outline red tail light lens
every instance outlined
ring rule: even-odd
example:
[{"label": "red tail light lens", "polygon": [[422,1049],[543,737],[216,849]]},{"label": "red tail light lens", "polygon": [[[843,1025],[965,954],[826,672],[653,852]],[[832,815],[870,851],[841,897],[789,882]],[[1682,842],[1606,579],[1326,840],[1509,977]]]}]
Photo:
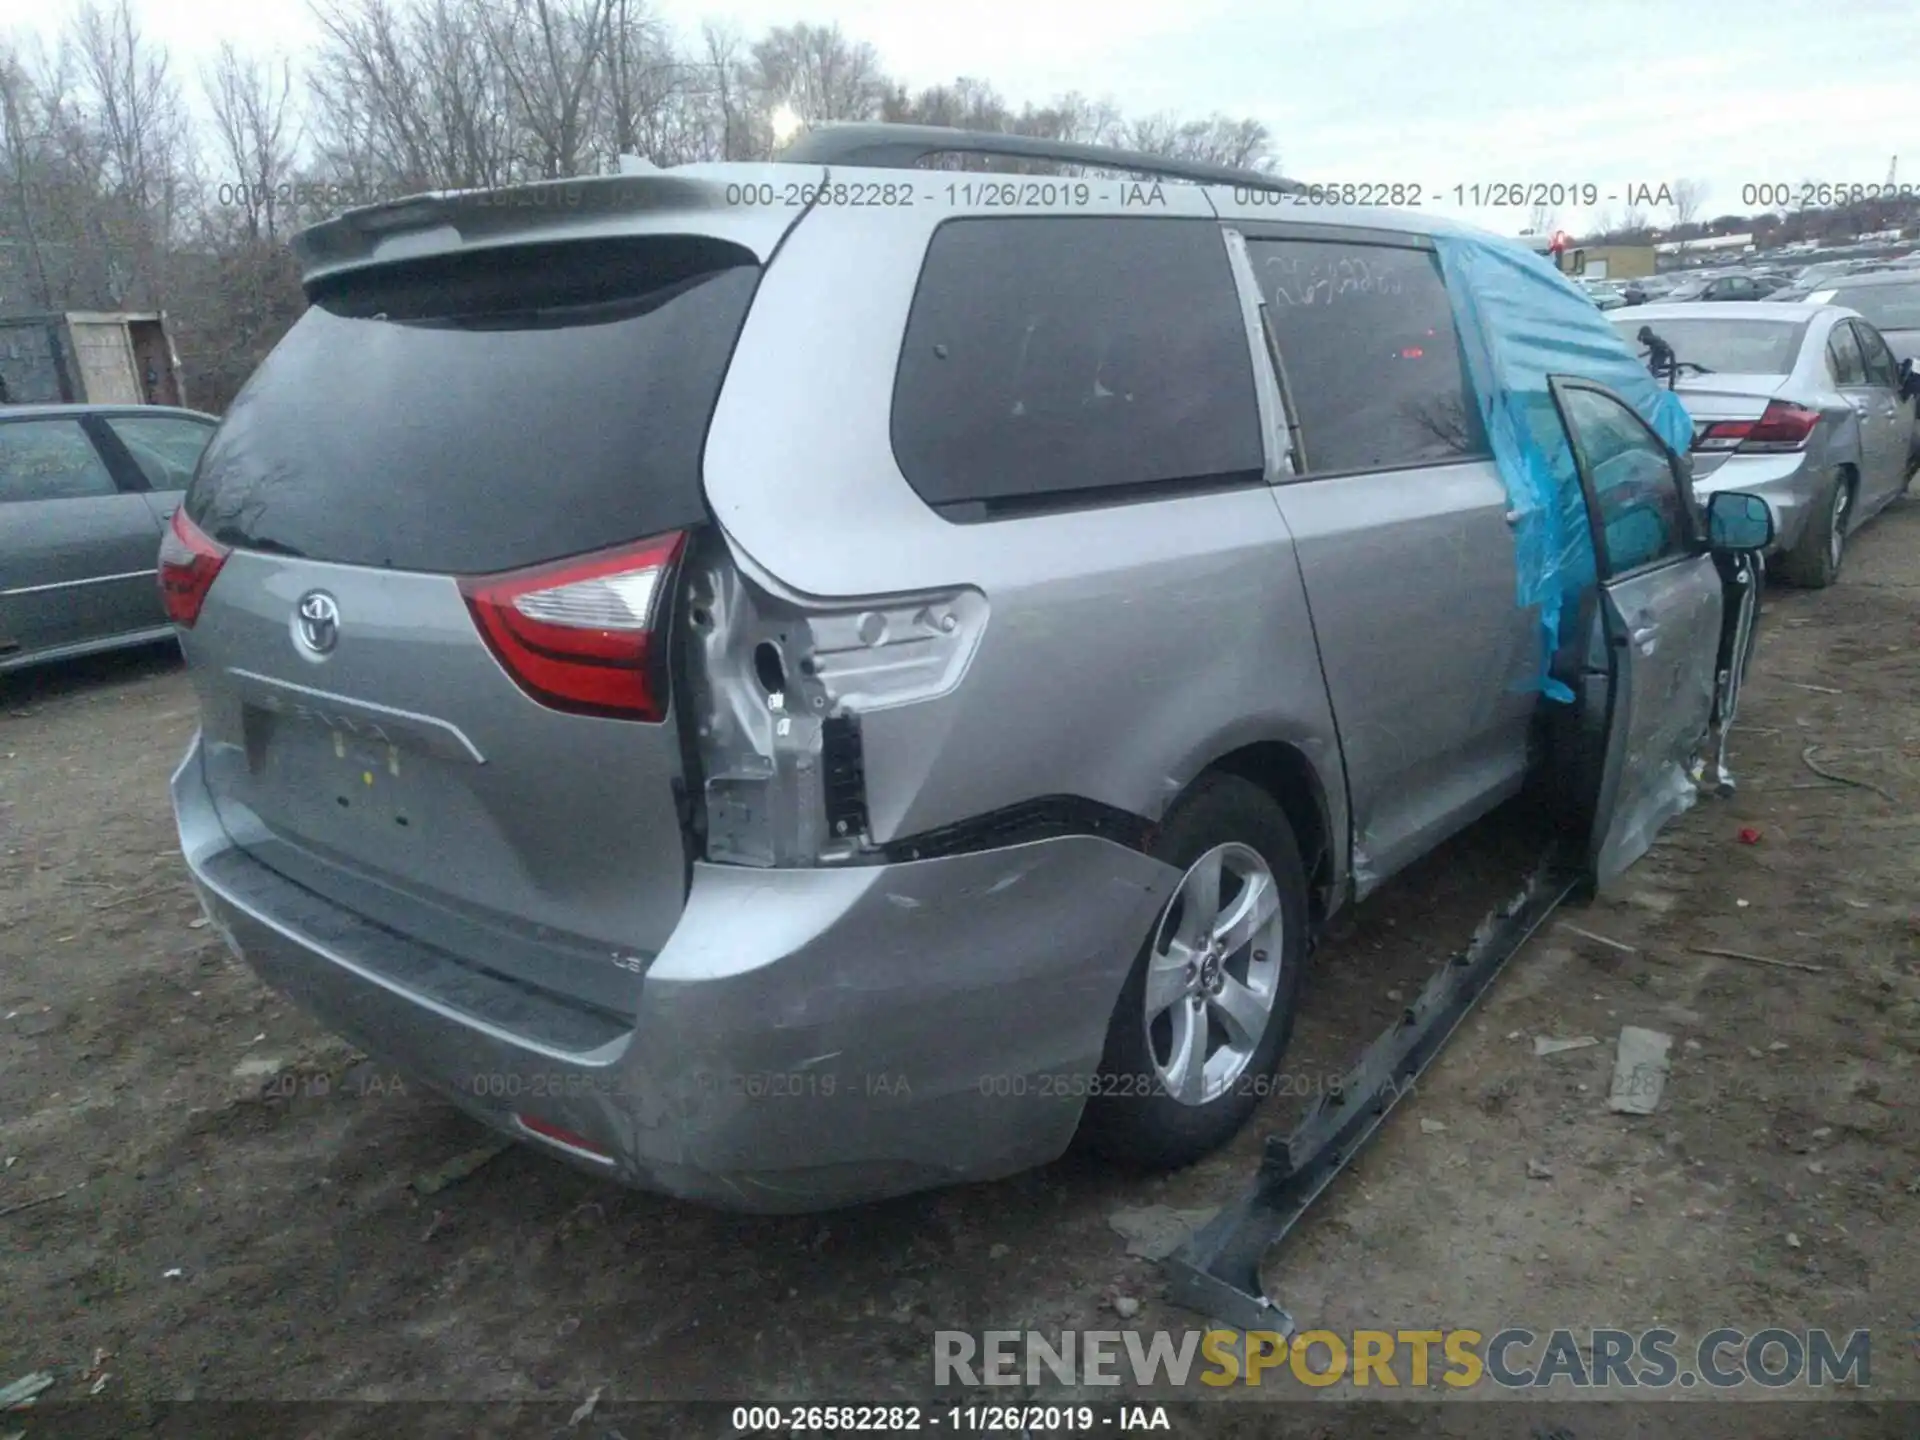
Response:
[{"label": "red tail light lens", "polygon": [[1748,436],[1743,449],[1770,451],[1780,450],[1787,451],[1799,449],[1807,443],[1820,418],[1819,411],[1776,399],[1771,402]]},{"label": "red tail light lens", "polygon": [[229,548],[211,539],[188,518],[184,506],[174,510],[171,524],[161,546],[158,561],[158,582],[165,611],[175,624],[187,629],[194,627],[212,585],[231,552]]},{"label": "red tail light lens", "polygon": [[460,587],[481,634],[505,670],[528,695],[551,708],[576,713],[651,722],[663,720],[667,698],[665,636],[671,581],[687,536],[676,532],[599,555],[557,562],[507,574],[463,579]]},{"label": "red tail light lens", "polygon": [[1706,427],[1694,444],[1695,450],[1737,451],[1744,453],[1774,453],[1797,451],[1807,444],[1820,418],[1818,411],[1785,401],[1771,401],[1757,420],[1716,422]]}]

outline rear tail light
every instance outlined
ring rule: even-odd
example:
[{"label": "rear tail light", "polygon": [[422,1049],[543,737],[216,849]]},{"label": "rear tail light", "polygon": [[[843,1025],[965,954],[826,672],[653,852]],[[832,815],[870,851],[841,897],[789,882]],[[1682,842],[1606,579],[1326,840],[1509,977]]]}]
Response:
[{"label": "rear tail light", "polygon": [[1750,453],[1776,453],[1797,451],[1807,444],[1820,418],[1818,411],[1785,401],[1771,401],[1757,420],[1715,422],[1705,427],[1694,443],[1694,450]]},{"label": "rear tail light", "polygon": [[666,625],[672,576],[686,540],[684,532],[674,532],[610,552],[548,564],[506,574],[463,579],[459,585],[480,632],[507,673],[530,696],[550,708],[576,713],[652,722],[663,720],[667,700]]},{"label": "rear tail light", "polygon": [[158,557],[158,582],[165,611],[174,624],[191,629],[197,621],[208,592],[230,553],[230,548],[213,540],[188,518],[184,507],[177,507]]}]

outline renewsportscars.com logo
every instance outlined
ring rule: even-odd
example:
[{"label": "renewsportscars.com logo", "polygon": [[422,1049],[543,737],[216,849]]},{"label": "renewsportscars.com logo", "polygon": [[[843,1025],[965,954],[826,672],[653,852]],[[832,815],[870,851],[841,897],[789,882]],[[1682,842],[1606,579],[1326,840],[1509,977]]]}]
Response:
[{"label": "renewsportscars.com logo", "polygon": [[1513,1326],[1490,1333],[1470,1329],[1307,1331],[1288,1337],[1272,1331],[1035,1331],[935,1332],[933,1377],[937,1386],[1123,1385],[1142,1387],[1301,1385],[1317,1389],[1345,1382],[1360,1387],[1421,1389],[1436,1383],[1459,1390],[1490,1384],[1509,1390],[1537,1390],[1559,1385],[1581,1390],[1709,1389],[1871,1386],[1871,1336],[1864,1328],[1838,1337],[1826,1330],[1716,1328],[1687,1343],[1674,1329],[1562,1328],[1543,1333]]}]

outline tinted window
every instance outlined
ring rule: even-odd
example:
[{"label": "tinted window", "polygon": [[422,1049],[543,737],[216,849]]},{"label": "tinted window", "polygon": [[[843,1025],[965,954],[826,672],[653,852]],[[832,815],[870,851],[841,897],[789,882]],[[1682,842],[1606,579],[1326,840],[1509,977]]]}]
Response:
[{"label": "tinted window", "polygon": [[1608,576],[1617,575],[1688,552],[1685,513],[1676,476],[1666,448],[1630,408],[1607,394],[1584,388],[1565,387],[1558,392],[1577,460],[1598,504]]},{"label": "tinted window", "polygon": [[1864,363],[1850,326],[1842,324],[1835,326],[1830,335],[1827,346],[1828,363],[1837,384],[1844,386],[1865,385]]},{"label": "tinted window", "polygon": [[1448,299],[1434,257],[1425,250],[1314,241],[1250,241],[1249,250],[1281,353],[1302,434],[1308,475],[1452,461],[1488,453],[1480,417],[1466,384]]},{"label": "tinted window", "polygon": [[52,419],[0,423],[0,503],[83,498],[116,493],[116,486],[107,467],[77,420]]},{"label": "tinted window", "polygon": [[1618,333],[1644,359],[1649,349],[1638,338],[1643,326],[1673,347],[1680,363],[1702,366],[1712,372],[1786,375],[1792,370],[1806,325],[1789,321],[1716,318],[1651,319],[1624,317],[1613,322]]},{"label": "tinted window", "polygon": [[1265,471],[1248,340],[1220,230],[1207,221],[1076,217],[951,220],[934,233],[907,325],[894,391],[892,430],[895,457],[910,484],[929,505],[996,502],[1178,482],[1258,479]]},{"label": "tinted window", "polygon": [[1831,296],[1831,302],[1855,311],[1882,330],[1920,329],[1920,279],[1910,284],[1905,283],[1840,287]]},{"label": "tinted window", "polygon": [[1857,323],[1852,326],[1861,349],[1865,371],[1870,384],[1896,390],[1899,386],[1898,362],[1878,332],[1868,325]]},{"label": "tinted window", "polygon": [[184,502],[191,518],[220,541],[341,562],[435,572],[484,573],[577,554],[695,523],[705,514],[700,469],[707,426],[759,273],[748,253],[709,240],[628,238],[480,253],[393,267],[321,293],[234,401]]},{"label": "tinted window", "polygon": [[159,491],[178,491],[186,489],[213,430],[209,424],[170,417],[109,416],[104,421],[126,447],[152,488]]}]

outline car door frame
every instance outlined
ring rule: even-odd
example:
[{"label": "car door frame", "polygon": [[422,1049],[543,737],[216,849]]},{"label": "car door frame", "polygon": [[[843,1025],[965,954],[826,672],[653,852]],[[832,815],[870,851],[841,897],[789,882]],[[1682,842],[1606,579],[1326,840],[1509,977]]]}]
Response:
[{"label": "car door frame", "polygon": [[[159,536],[146,495],[150,487],[134,459],[91,410],[77,413],[34,413],[0,417],[0,424],[70,423],[76,425],[105,470],[115,490],[108,494],[26,503],[53,506],[114,500],[105,539],[88,547],[116,550],[121,560],[102,569],[96,560],[85,567],[100,573],[77,574],[24,587],[11,593],[21,595],[107,586],[112,590],[90,594],[86,599],[99,605],[99,620],[49,645],[34,646],[28,639],[17,653],[0,654],[0,663],[43,655],[51,658],[116,645],[123,639],[152,633],[157,638],[167,633],[167,619],[159,601],[156,579]],[[136,555],[144,562],[128,570],[120,564],[133,565]],[[50,512],[57,522],[60,511]]]},{"label": "car door frame", "polygon": [[[1862,316],[1854,315],[1842,322],[1852,329],[1862,362],[1866,390],[1870,393],[1868,413],[1861,415],[1863,460],[1872,446],[1874,477],[1863,475],[1856,507],[1860,522],[1870,518],[1904,490],[1914,417],[1912,401],[1900,395],[1898,360],[1876,328]],[[1877,380],[1869,345],[1875,346],[1892,365],[1891,388]]]},{"label": "car door frame", "polygon": [[[1237,217],[1220,222],[1247,268],[1241,277],[1260,320],[1258,364],[1265,367],[1282,408],[1287,462],[1274,477],[1273,498],[1290,535],[1315,625],[1315,641],[1341,747],[1354,898],[1362,899],[1413,860],[1523,788],[1528,771],[1534,702],[1519,682],[1534,652],[1535,621],[1510,601],[1517,588],[1510,504],[1489,444],[1485,454],[1396,465],[1317,472],[1303,466],[1312,456],[1312,423],[1303,413],[1252,246],[1275,243],[1318,244],[1424,256],[1446,294],[1431,234],[1306,221]],[[1391,517],[1400,531],[1438,530],[1464,565],[1484,545],[1492,558],[1475,593],[1498,594],[1486,625],[1453,624],[1453,630],[1484,651],[1469,665],[1442,638],[1434,649],[1479,674],[1500,675],[1501,689],[1452,711],[1454,744],[1407,753],[1406,735],[1420,735],[1423,743],[1447,727],[1423,726],[1410,703],[1404,724],[1383,725],[1378,714],[1357,714],[1341,697],[1391,690],[1387,666],[1365,648],[1339,643],[1340,619],[1353,613],[1380,617],[1380,587],[1370,574],[1343,576],[1335,593],[1316,577],[1316,549],[1353,537],[1340,517],[1350,513]],[[1428,491],[1408,490],[1430,476]],[[1495,627],[1511,625],[1504,639]]]},{"label": "car door frame", "polygon": [[[1823,360],[1832,377],[1833,387],[1845,402],[1852,416],[1852,427],[1859,453],[1859,473],[1846,527],[1849,534],[1860,525],[1865,511],[1861,499],[1873,487],[1878,470],[1878,451],[1872,387],[1867,384],[1865,354],[1851,322],[1852,316],[1842,314],[1828,329],[1823,344]],[[1835,363],[1834,347],[1842,343],[1852,345],[1859,363],[1859,380],[1847,381]]]},{"label": "car door frame", "polygon": [[218,422],[167,409],[156,409],[149,415],[132,406],[97,412],[87,418],[99,421],[94,433],[96,446],[107,459],[118,480],[125,474],[127,487],[146,494],[148,507],[157,527],[156,545],[164,534],[174,511],[184,498],[185,490],[164,490],[154,487],[128,445],[113,428],[112,422],[117,419],[164,420],[205,430],[209,442]]},{"label": "car door frame", "polygon": [[[1594,559],[1594,604],[1582,606],[1584,643],[1589,646],[1581,694],[1588,709],[1598,711],[1599,723],[1585,731],[1593,752],[1580,758],[1586,793],[1578,796],[1587,886],[1598,890],[1640,858],[1666,823],[1691,806],[1697,796],[1701,749],[1719,712],[1732,710],[1722,664],[1729,625],[1752,619],[1728,611],[1726,580],[1708,544],[1707,530],[1686,463],[1629,402],[1601,382],[1570,375],[1549,377],[1548,387],[1567,438],[1582,494]],[[1600,394],[1630,415],[1665,458],[1685,532],[1683,550],[1614,573],[1598,493],[1563,396],[1578,389]],[[1636,751],[1651,738],[1669,751],[1677,738],[1685,743],[1686,755]],[[1651,682],[1667,680],[1664,693]]]}]

